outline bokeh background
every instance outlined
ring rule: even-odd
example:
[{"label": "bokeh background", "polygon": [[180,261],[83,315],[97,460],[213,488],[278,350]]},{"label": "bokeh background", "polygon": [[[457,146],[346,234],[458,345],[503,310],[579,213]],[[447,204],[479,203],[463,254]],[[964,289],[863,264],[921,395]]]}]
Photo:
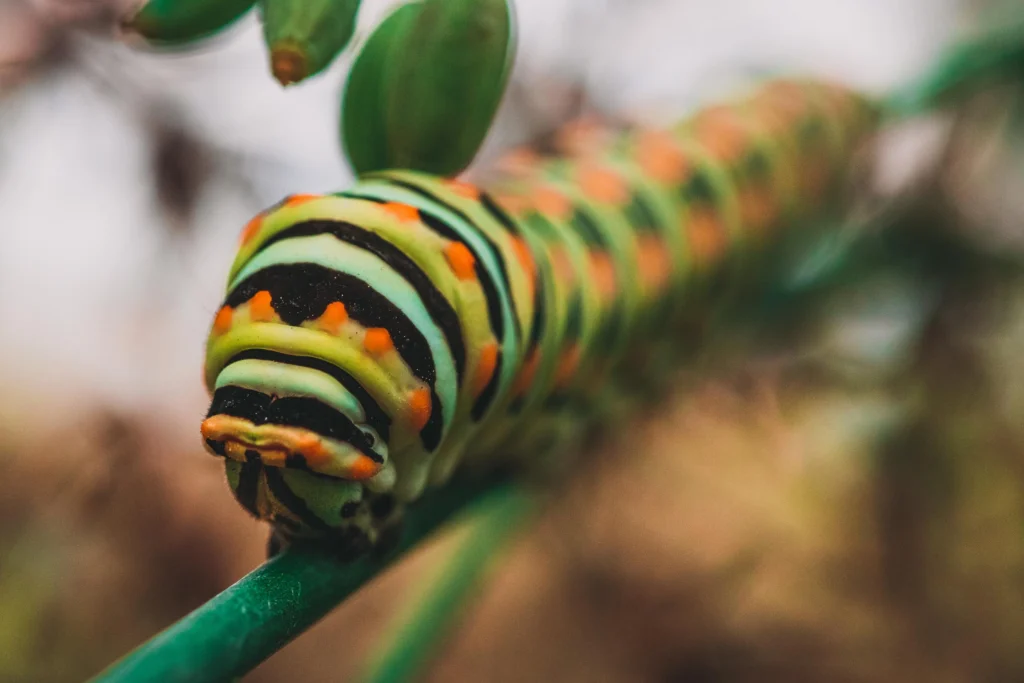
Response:
[{"label": "bokeh background", "polygon": [[[427,676],[430,681],[1006,681],[1024,678],[1024,286],[994,270],[934,290],[892,272],[836,295],[798,345],[753,354],[747,361],[694,383],[651,414],[609,436],[501,561]],[[353,180],[337,143],[339,100],[352,49],[320,77],[285,91],[268,74],[259,27],[253,16],[189,53],[160,52],[121,43],[110,33],[117,0],[0,0],[0,681],[80,681],[224,588],[264,559],[266,533],[231,500],[218,462],[203,452],[197,430],[208,400],[200,380],[203,346],[241,227],[254,214],[289,193],[333,191]],[[922,73],[945,45],[995,3],[938,0],[518,0],[520,47],[511,87],[476,167],[582,112],[667,122],[752,76],[798,72],[831,78],[878,95]],[[1012,87],[985,92],[955,113],[889,135],[878,181],[892,194],[923,183],[936,197],[929,215],[972,245],[1013,259],[1024,254],[1022,99]],[[370,586],[246,678],[253,681],[338,681],[357,672],[417,586],[452,546],[442,537]],[[364,0],[358,41],[393,3]]]}]

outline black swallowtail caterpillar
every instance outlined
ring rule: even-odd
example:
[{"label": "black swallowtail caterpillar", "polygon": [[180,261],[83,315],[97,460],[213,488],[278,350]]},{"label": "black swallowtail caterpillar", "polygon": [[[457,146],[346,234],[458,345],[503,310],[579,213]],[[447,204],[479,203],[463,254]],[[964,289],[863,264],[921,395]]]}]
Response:
[{"label": "black swallowtail caterpillar", "polygon": [[294,195],[249,222],[229,276],[228,293],[209,336],[204,378],[214,398],[201,430],[208,450],[225,458],[228,481],[240,503],[256,517],[271,522],[282,539],[329,538],[355,555],[372,547],[426,488],[446,482],[457,467],[506,463],[540,467],[569,450],[589,426],[629,409],[643,391],[678,363],[694,301],[717,273],[737,273],[791,226],[811,224],[843,186],[853,151],[866,143],[879,118],[874,105],[843,87],[805,81],[771,81],[734,103],[704,109],[672,130],[614,130],[576,124],[564,130],[556,156],[514,152],[500,165],[505,175],[486,192],[468,183],[403,170],[366,175],[348,191],[326,196]]}]

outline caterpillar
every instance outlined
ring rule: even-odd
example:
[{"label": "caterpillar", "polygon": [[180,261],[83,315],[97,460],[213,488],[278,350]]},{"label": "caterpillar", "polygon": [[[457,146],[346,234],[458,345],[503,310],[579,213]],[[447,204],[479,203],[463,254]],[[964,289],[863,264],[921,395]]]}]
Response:
[{"label": "caterpillar", "polygon": [[545,468],[562,459],[592,426],[630,412],[678,366],[706,310],[786,232],[813,227],[846,183],[852,155],[869,144],[879,116],[872,102],[839,85],[800,80],[767,81],[733,102],[705,108],[671,129],[617,129],[586,122],[570,125],[557,136],[554,155],[518,150],[499,163],[500,177],[483,189],[474,184],[401,169],[367,174],[346,191],[327,195],[293,195],[257,216],[244,228],[222,306],[214,318],[207,344],[205,381],[213,399],[201,429],[207,450],[224,458],[228,483],[240,504],[257,518],[270,522],[280,543],[313,537],[355,557],[369,551],[400,523],[404,509],[460,468],[513,466]]}]

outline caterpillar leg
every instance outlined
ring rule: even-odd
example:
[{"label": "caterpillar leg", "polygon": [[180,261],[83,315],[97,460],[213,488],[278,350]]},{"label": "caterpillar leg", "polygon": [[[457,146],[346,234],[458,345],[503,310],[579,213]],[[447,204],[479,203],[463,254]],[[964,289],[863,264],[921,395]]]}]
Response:
[{"label": "caterpillar leg", "polygon": [[325,534],[321,531],[313,534],[289,524],[283,524],[281,519],[273,521],[267,544],[267,558],[271,559],[290,547],[308,546],[319,552],[324,552],[343,562],[353,561],[370,553],[381,555],[391,552],[401,537],[404,509],[388,493],[369,497],[352,516],[369,513],[373,518],[373,530],[369,533],[356,526],[340,528]]}]

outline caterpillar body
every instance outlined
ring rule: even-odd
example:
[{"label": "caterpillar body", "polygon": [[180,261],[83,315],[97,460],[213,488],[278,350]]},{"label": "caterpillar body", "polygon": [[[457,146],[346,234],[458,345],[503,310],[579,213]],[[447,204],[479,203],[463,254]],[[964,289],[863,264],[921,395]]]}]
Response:
[{"label": "caterpillar body", "polygon": [[245,226],[223,305],[216,315],[208,341],[205,380],[213,399],[201,429],[208,451],[225,458],[227,479],[238,501],[257,518],[271,522],[280,539],[325,538],[352,556],[369,550],[426,488],[444,483],[458,467],[510,464],[542,468],[572,448],[589,426],[629,411],[679,363],[691,325],[719,290],[712,283],[733,281],[785,231],[811,224],[842,187],[853,151],[867,143],[878,119],[876,107],[857,94],[832,84],[783,80],[767,82],[739,101],[702,110],[673,129],[619,131],[584,123],[568,126],[558,138],[558,154],[545,157],[525,150],[510,154],[499,166],[503,176],[486,191],[466,182],[401,170],[370,174],[346,191],[326,196],[292,195]]}]

